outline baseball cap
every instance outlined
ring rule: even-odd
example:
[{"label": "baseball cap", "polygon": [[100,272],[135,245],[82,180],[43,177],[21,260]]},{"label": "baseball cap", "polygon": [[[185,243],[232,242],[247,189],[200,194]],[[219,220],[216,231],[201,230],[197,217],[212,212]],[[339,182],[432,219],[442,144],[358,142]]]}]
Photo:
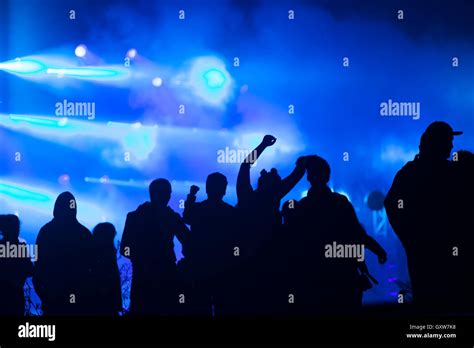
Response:
[{"label": "baseball cap", "polygon": [[424,137],[433,139],[434,138],[445,138],[453,136],[455,136],[463,134],[463,132],[461,131],[454,131],[451,126],[447,123],[442,121],[435,121],[429,125],[423,134]]}]

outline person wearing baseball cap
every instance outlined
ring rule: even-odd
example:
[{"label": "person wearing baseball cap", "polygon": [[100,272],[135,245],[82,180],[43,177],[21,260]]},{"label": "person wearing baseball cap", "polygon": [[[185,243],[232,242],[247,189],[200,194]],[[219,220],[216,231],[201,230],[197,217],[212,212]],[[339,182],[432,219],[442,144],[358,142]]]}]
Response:
[{"label": "person wearing baseball cap", "polygon": [[420,157],[427,157],[434,160],[438,159],[441,160],[446,160],[450,155],[453,145],[453,137],[464,133],[461,131],[453,131],[452,127],[448,123],[441,121],[435,121],[429,125],[421,137],[419,147],[420,153]]},{"label": "person wearing baseball cap", "polygon": [[418,153],[413,161],[408,162],[396,175],[384,203],[389,221],[405,249],[415,305],[424,310],[433,310],[441,312],[459,309],[459,294],[463,285],[455,274],[460,267],[459,258],[453,257],[453,250],[459,247],[459,221],[463,220],[458,216],[461,204],[457,196],[458,184],[456,178],[456,169],[453,162],[449,160],[453,146],[454,136],[461,135],[462,131],[455,131],[447,122],[437,121],[430,124],[421,136]]}]

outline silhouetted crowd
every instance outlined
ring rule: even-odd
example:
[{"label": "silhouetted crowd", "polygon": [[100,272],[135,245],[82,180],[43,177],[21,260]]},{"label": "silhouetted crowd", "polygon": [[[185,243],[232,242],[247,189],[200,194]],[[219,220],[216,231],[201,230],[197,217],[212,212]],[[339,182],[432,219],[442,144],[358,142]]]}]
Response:
[{"label": "silhouetted crowd", "polygon": [[[238,202],[235,207],[224,201],[228,179],[221,173],[211,173],[206,180],[207,199],[197,203],[196,195],[200,188],[191,185],[182,216],[168,206],[173,188],[167,179],[153,180],[149,187],[149,200],[127,215],[119,252],[131,261],[133,271],[129,314],[143,316],[299,316],[358,312],[362,305],[362,294],[377,281],[370,274],[363,254],[346,254],[344,250],[368,249],[384,264],[388,255],[380,244],[365,232],[349,199],[329,189],[330,165],[317,155],[299,157],[291,174],[282,179],[275,168],[260,171],[257,188],[251,186],[250,171],[253,164],[265,150],[277,141],[272,135],[266,135],[258,147],[241,163],[236,186]],[[474,288],[472,284],[474,215],[473,194],[473,154],[467,151],[456,152],[451,160],[453,136],[460,134],[443,122],[433,122],[421,137],[419,154],[399,171],[385,200],[385,207],[390,222],[406,251],[415,305],[425,308],[436,308],[456,312],[472,312]],[[39,251],[35,262],[23,257],[0,258],[0,314],[22,316],[25,310],[24,283],[31,276],[44,315],[117,315],[123,311],[121,281],[114,241],[116,231],[111,223],[100,223],[91,232],[76,219],[77,203],[72,193],[63,192],[56,199],[52,220],[39,230],[36,242]],[[19,239],[20,221],[16,215],[1,215],[0,220],[1,244],[22,245]],[[310,185],[307,196],[299,200],[281,201],[306,174]],[[173,243],[175,236],[182,245],[183,258],[177,262]],[[330,250],[334,246],[341,246],[340,251]]]}]

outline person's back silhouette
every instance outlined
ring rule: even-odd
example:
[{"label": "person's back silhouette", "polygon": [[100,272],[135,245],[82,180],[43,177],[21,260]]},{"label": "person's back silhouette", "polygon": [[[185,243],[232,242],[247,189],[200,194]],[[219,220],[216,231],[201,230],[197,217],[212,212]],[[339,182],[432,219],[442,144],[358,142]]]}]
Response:
[{"label": "person's back silhouette", "polygon": [[114,240],[116,233],[115,227],[110,223],[100,223],[93,229],[92,248],[93,263],[92,266],[92,279],[95,290],[93,300],[93,310],[95,314],[100,315],[111,316],[118,315],[122,308],[122,296],[120,275],[117,263],[117,251],[114,245]]},{"label": "person's back silhouette", "polygon": [[364,261],[366,248],[377,254],[381,263],[386,262],[386,254],[383,248],[372,238],[368,236],[360,224],[352,205],[346,197],[333,191],[327,186],[330,176],[330,168],[328,163],[319,156],[306,156],[305,161],[307,172],[307,178],[311,185],[307,195],[298,202],[293,202],[291,206],[285,205],[285,224],[293,240],[287,244],[290,251],[291,272],[293,276],[289,280],[289,291],[294,297],[294,301],[298,308],[297,313],[305,315],[313,315],[319,313],[332,313],[352,311],[361,306],[363,288],[361,284],[361,273],[368,274]]},{"label": "person's back silhouette", "polygon": [[281,297],[280,291],[276,288],[281,276],[281,270],[276,263],[281,257],[278,247],[281,236],[281,226],[282,222],[279,208],[281,200],[298,182],[304,175],[303,158],[299,158],[292,173],[282,180],[276,169],[272,168],[269,172],[262,170],[258,182],[258,188],[254,190],[250,181],[250,169],[266,148],[273,145],[277,139],[267,134],[258,146],[254,149],[240,166],[237,181],[237,195],[238,199],[237,210],[239,217],[239,223],[238,242],[241,252],[239,272],[240,294],[243,299],[240,308],[243,314],[268,314],[279,311],[279,304],[284,303],[285,299]]},{"label": "person's back silhouette", "polygon": [[408,162],[396,175],[384,203],[390,223],[403,245],[407,255],[408,266],[413,290],[413,299],[415,303],[425,309],[442,310],[452,309],[460,290],[455,270],[458,266],[454,248],[459,247],[459,236],[456,215],[461,210],[455,188],[455,176],[456,172],[452,162],[448,160],[453,146],[453,136],[463,132],[455,132],[447,123],[438,121],[430,124],[421,137],[418,154],[413,161]]},{"label": "person's back silhouette", "polygon": [[473,202],[474,192],[474,153],[465,150],[457,151],[457,160],[453,159],[456,172],[456,206],[458,210],[455,213],[457,218],[452,222],[457,224],[458,236],[459,240],[458,244],[459,254],[457,258],[458,260],[456,267],[453,271],[456,272],[456,276],[459,281],[459,292],[456,297],[458,305],[463,311],[470,313],[474,313],[474,300],[473,296],[474,290],[474,283],[472,280],[472,267],[474,267],[474,206]]},{"label": "person's back silhouette", "polygon": [[176,289],[176,256],[174,250],[174,236],[183,244],[183,252],[185,256],[189,232],[181,217],[168,206],[172,191],[170,182],[165,179],[158,179],[151,182],[149,187],[150,201],[140,205],[135,211],[128,213],[121,242],[120,253],[131,260],[133,269],[130,310],[130,314],[147,315],[176,315],[179,298]]},{"label": "person's back silhouette", "polygon": [[235,223],[235,208],[223,201],[227,186],[227,179],[222,173],[212,173],[206,179],[206,191],[208,198],[202,202],[196,203],[196,193],[200,189],[196,186],[192,186],[186,201],[183,216],[185,222],[191,226],[191,233],[186,256],[191,272],[194,288],[195,314],[211,315],[213,305],[215,315],[225,314],[227,310],[228,296],[227,280],[232,271],[234,227]]},{"label": "person's back silhouette", "polygon": [[0,315],[23,316],[25,311],[25,301],[23,288],[27,277],[32,276],[33,268],[33,264],[29,258],[22,254],[21,249],[26,244],[19,241],[20,221],[16,215],[0,215],[0,232],[3,237],[0,241],[0,248],[3,248],[2,255],[7,250],[11,250],[15,247],[17,251],[15,256],[3,255],[0,259]]},{"label": "person's back silhouette", "polygon": [[69,192],[63,192],[57,198],[53,211],[54,218],[40,229],[36,242],[38,249],[38,254],[34,269],[33,281],[35,289],[41,300],[44,315],[74,315],[87,314],[90,310],[91,280],[91,255],[92,237],[90,231],[76,220],[77,209],[75,197]]}]

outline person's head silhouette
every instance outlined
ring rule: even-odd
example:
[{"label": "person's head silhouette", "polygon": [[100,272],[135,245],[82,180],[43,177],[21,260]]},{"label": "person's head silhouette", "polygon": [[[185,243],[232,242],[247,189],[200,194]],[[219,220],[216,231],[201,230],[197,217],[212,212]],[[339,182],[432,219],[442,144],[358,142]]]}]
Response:
[{"label": "person's head silhouette", "polygon": [[282,180],[276,169],[272,168],[268,173],[264,168],[260,173],[260,177],[258,179],[258,191],[265,194],[273,193],[278,192],[281,184]]},{"label": "person's head silhouette", "polygon": [[316,188],[326,186],[329,181],[330,177],[330,167],[326,160],[316,155],[306,156],[306,160],[307,180],[310,182],[311,186]]},{"label": "person's head silhouette", "polygon": [[66,191],[62,193],[57,197],[54,208],[53,215],[55,219],[67,221],[65,220],[75,220],[77,215],[77,210],[75,197],[71,193]]},{"label": "person's head silhouette", "polygon": [[17,241],[19,237],[20,223],[19,219],[16,215],[10,214],[7,215],[0,215],[0,231],[3,237],[4,242],[5,241]]},{"label": "person's head silhouette", "polygon": [[430,124],[422,135],[420,140],[419,149],[419,154],[421,158],[437,161],[445,160],[449,158],[453,147],[453,136],[462,134],[464,132],[458,131],[454,131],[450,125],[441,121],[437,121]]},{"label": "person's head silhouette", "polygon": [[168,204],[171,197],[172,188],[170,182],[165,179],[161,178],[152,181],[149,186],[150,202],[158,207],[166,207]]},{"label": "person's head silhouette", "polygon": [[222,200],[226,193],[227,183],[228,185],[227,179],[223,174],[216,172],[208,175],[206,182],[206,192],[210,200]]},{"label": "person's head silhouette", "polygon": [[110,223],[106,222],[107,223],[100,223],[94,228],[93,233],[93,238],[94,244],[98,247],[106,247],[113,246],[114,240],[116,233],[116,231],[114,225]]}]

